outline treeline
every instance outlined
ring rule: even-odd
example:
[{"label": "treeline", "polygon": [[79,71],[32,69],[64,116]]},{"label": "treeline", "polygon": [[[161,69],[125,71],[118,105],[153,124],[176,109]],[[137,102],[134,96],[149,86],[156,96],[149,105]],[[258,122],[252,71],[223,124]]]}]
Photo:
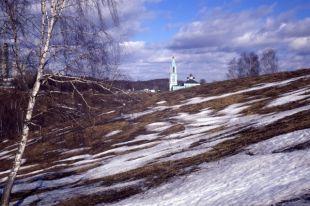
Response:
[{"label": "treeline", "polygon": [[113,81],[113,85],[124,90],[130,90],[134,91],[146,89],[151,89],[163,91],[168,91],[169,87],[169,79],[152,79],[154,80],[137,81],[119,80],[117,80]]},{"label": "treeline", "polygon": [[258,55],[254,52],[245,52],[241,53],[239,57],[234,57],[228,64],[228,69],[227,78],[229,79],[233,79],[245,77],[252,77],[257,76],[263,74],[275,73],[278,72],[278,60],[275,49],[268,49],[264,51],[263,52],[261,56]]}]

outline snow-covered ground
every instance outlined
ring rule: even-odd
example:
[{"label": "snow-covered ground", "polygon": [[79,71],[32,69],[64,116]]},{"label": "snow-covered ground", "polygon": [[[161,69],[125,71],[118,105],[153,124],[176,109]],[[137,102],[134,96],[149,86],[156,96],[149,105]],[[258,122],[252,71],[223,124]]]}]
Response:
[{"label": "snow-covered ground", "polygon": [[[309,78],[309,75],[277,82],[255,85],[250,88],[214,96],[204,97],[195,97],[182,101],[175,105],[167,105],[167,101],[158,101],[155,106],[137,113],[122,115],[123,118],[134,121],[141,117],[158,111],[171,110],[178,113],[163,119],[156,119],[143,125],[145,131],[135,135],[132,139],[114,143],[101,151],[92,154],[92,147],[82,147],[70,150],[65,150],[60,153],[61,158],[55,161],[53,165],[43,169],[38,169],[35,165],[22,167],[21,170],[36,168],[32,171],[19,175],[19,179],[13,189],[14,192],[24,192],[39,189],[44,190],[38,194],[29,195],[23,202],[24,206],[35,202],[39,205],[52,205],[69,198],[81,195],[89,195],[115,188],[120,188],[130,185],[141,185],[145,180],[141,179],[104,186],[99,184],[76,186],[79,181],[93,181],[113,175],[117,175],[155,163],[161,163],[188,158],[211,151],[218,144],[238,137],[237,133],[246,128],[262,128],[298,113],[310,110],[310,103],[309,99],[310,87],[301,88],[280,95],[273,99],[254,96],[241,102],[234,103],[218,111],[211,108],[204,108],[194,113],[182,112],[182,107],[220,99],[244,93],[273,87],[277,88],[284,87],[300,79]],[[185,176],[172,178],[170,181],[155,188],[113,204],[118,205],[269,205],[301,195],[310,190],[310,150],[306,149],[284,152],[288,148],[310,141],[310,129],[304,129],[274,137],[246,147],[240,152],[232,156],[226,157],[214,162],[205,163],[198,166],[199,171],[193,172]],[[258,102],[268,101],[263,108],[271,108],[295,102],[305,102],[302,106],[290,107],[286,110],[266,113],[255,113],[247,114],[243,112]],[[44,179],[43,177],[56,170],[60,172],[72,172],[72,175],[56,179]],[[15,151],[14,147],[8,145],[0,154],[0,160],[12,158]],[[108,138],[110,142],[119,135],[126,133],[125,129],[116,129],[105,133],[104,138]],[[177,125],[182,125],[184,129],[165,135],[161,133]],[[69,128],[65,128],[54,132],[58,135],[67,133]],[[8,173],[10,171],[0,171],[0,175]],[[114,113],[114,110],[99,115]],[[6,178],[1,178],[0,183],[4,182]],[[134,122],[131,127],[136,127]],[[65,196],[59,194],[68,194]]]},{"label": "snow-covered ground", "polygon": [[298,142],[309,141],[310,133],[310,129],[306,129],[275,137],[269,140],[252,145],[247,149],[255,151],[256,155],[252,156],[242,153],[214,162],[202,164],[199,171],[186,176],[174,179],[170,182],[159,187],[138,195],[132,197],[113,205],[142,206],[149,205],[147,206],[194,205],[200,206],[210,205],[214,206],[231,205],[269,205],[301,195],[305,193],[309,190],[310,182],[310,150],[295,151],[287,153],[277,153],[273,154],[272,151],[296,145],[295,138]]},{"label": "snow-covered ground", "polygon": [[[268,106],[268,107],[272,107],[281,105],[286,104],[292,102],[301,100],[306,99],[310,97],[310,92],[309,94],[310,87],[308,87],[296,91],[290,92],[283,94],[278,98],[272,101]],[[308,94],[305,93],[308,92]]]}]

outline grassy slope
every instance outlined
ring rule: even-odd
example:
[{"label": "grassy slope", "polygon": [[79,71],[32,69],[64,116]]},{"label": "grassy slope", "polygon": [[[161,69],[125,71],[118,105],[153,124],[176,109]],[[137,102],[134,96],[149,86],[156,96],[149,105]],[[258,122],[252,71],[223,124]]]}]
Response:
[{"label": "grassy slope", "polygon": [[[158,140],[144,140],[132,142],[138,135],[153,133],[146,130],[145,126],[151,123],[165,121],[171,121],[173,126],[159,133],[162,138],[183,131],[187,125],[183,122],[176,122],[170,119],[181,113],[195,114],[208,107],[215,113],[233,104],[245,102],[254,99],[264,99],[261,101],[255,102],[241,112],[244,116],[257,114],[261,115],[284,111],[309,105],[309,100],[297,101],[274,107],[268,108],[264,107],[281,94],[307,87],[310,83],[310,78],[304,78],[282,87],[275,87],[241,93],[200,103],[182,106],[178,108],[155,111],[135,119],[128,119],[122,118],[121,114],[129,114],[135,112],[143,112],[149,108],[158,106],[155,102],[166,101],[163,105],[167,107],[177,105],[188,99],[196,97],[209,97],[246,89],[258,84],[279,81],[310,74],[310,69],[296,71],[243,79],[218,82],[175,92],[168,92],[160,94],[142,94],[142,96],[134,96],[134,100],[123,96],[118,97],[108,95],[94,94],[89,93],[84,95],[91,101],[91,105],[96,108],[87,114],[76,102],[75,97],[69,94],[59,94],[50,101],[41,101],[37,109],[37,113],[43,112],[47,115],[43,117],[38,116],[35,122],[44,124],[40,130],[34,127],[25,154],[25,162],[23,166],[33,166],[21,170],[19,179],[35,176],[29,172],[43,170],[38,178],[42,180],[55,180],[74,175],[83,174],[90,169],[100,166],[102,162],[98,161],[91,164],[87,164],[72,171],[70,167],[76,160],[67,161],[66,164],[59,164],[59,161],[73,156],[86,154],[93,155],[116,148],[118,144],[122,143],[128,147],[154,142]],[[119,200],[157,186],[179,175],[184,175],[196,170],[196,166],[205,162],[214,161],[239,152],[247,146],[278,135],[310,127],[310,110],[305,110],[278,120],[262,127],[249,127],[236,129],[228,139],[217,144],[210,150],[203,153],[171,161],[158,161],[154,160],[142,166],[126,171],[94,179],[85,178],[75,182],[70,187],[90,186],[95,184],[103,187],[123,182],[143,179],[143,184],[125,187],[120,189],[75,196],[68,200],[63,200],[58,204],[65,205],[89,204],[93,205],[102,202],[111,202]],[[0,143],[0,151],[10,151],[5,158],[0,159],[0,172],[9,169],[12,161],[11,157],[13,153],[15,139],[13,137],[8,141]],[[13,193],[13,200],[20,200],[34,194],[38,194],[59,189],[66,186],[52,188],[40,188]],[[102,158],[111,155],[122,155],[140,149],[134,149],[129,151],[117,152],[111,152],[98,156]],[[209,140],[202,138],[191,144],[189,148],[199,147]],[[110,131],[121,130],[119,134],[109,137],[105,137]],[[223,130],[224,126],[206,132],[206,135]],[[59,105],[66,105],[77,109],[70,112]],[[69,113],[65,118],[59,118],[59,114]],[[0,179],[7,175],[0,173]],[[86,148],[83,150],[73,150],[78,148]],[[66,151],[74,151],[70,153],[63,153]],[[119,101],[120,97],[126,100]]]}]

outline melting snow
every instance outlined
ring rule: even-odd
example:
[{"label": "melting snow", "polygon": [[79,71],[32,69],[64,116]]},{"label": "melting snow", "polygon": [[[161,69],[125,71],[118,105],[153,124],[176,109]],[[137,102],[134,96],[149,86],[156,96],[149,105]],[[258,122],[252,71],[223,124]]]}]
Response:
[{"label": "melting snow", "polygon": [[155,104],[161,105],[159,104],[165,104],[167,102],[165,101],[160,101]]},{"label": "melting snow", "polygon": [[84,155],[79,155],[64,159],[63,159],[57,162],[70,161],[83,159],[87,159],[91,157],[91,155],[87,154],[82,154]]},{"label": "melting snow", "polygon": [[86,147],[82,148],[79,148],[73,149],[66,151],[62,152],[62,154],[68,154],[75,153],[90,149],[90,147]]},{"label": "melting snow", "polygon": [[117,203],[114,205],[133,205],[137,206],[141,205],[159,205],[163,206],[178,205],[230,205],[270,205],[304,193],[309,187],[310,177],[308,173],[310,169],[309,150],[297,151],[286,153],[281,153],[271,154],[265,151],[265,146],[272,141],[276,142],[281,140],[285,141],[286,146],[290,144],[288,139],[292,139],[295,136],[301,135],[305,137],[309,137],[309,130],[305,130],[276,137],[272,140],[268,140],[254,145],[251,148],[261,151],[262,155],[258,155],[250,156],[243,153],[214,162],[202,164],[200,171],[178,179],[154,189],[149,190],[145,193],[134,196]]},{"label": "melting snow", "polygon": [[117,130],[113,131],[105,135],[105,137],[109,137],[113,136],[122,132],[122,130]]},{"label": "melting snow", "polygon": [[256,154],[266,154],[271,153],[275,151],[280,151],[293,146],[310,141],[310,129],[303,129],[305,130],[300,130],[285,134],[271,138],[258,144],[252,145],[247,148],[251,153]]},{"label": "melting snow", "polygon": [[98,115],[99,116],[105,115],[106,114],[110,114],[115,112],[115,110],[110,110],[112,111],[104,112]]},{"label": "melting snow", "polygon": [[309,96],[310,98],[310,94],[305,94],[306,92],[310,93],[310,88],[306,88],[302,89],[295,91],[283,94],[278,98],[267,105],[267,107],[272,107],[281,105],[296,101],[308,98]]},{"label": "melting snow", "polygon": [[[41,206],[50,205],[55,205],[59,204],[60,201],[66,200],[78,195],[87,195],[108,191],[121,189],[127,187],[134,186],[140,184],[143,180],[142,178],[141,180],[137,180],[115,184],[110,186],[102,186],[99,184],[94,184],[90,186],[74,187],[70,188],[70,187],[61,188],[57,190],[49,191],[29,196],[23,200],[22,204],[28,205],[35,202],[36,205],[43,205]],[[66,183],[67,180],[69,184],[72,180],[67,179],[62,183]],[[77,177],[77,178],[72,181],[78,181],[80,177]],[[40,188],[40,185],[36,185],[36,186]]]},{"label": "melting snow", "polygon": [[205,102],[209,101],[226,97],[230,96],[247,92],[259,90],[268,88],[273,87],[279,87],[284,86],[293,81],[294,81],[305,78],[309,78],[310,76],[310,75],[305,76],[299,77],[298,77],[283,81],[276,82],[263,84],[257,85],[247,89],[241,90],[235,92],[227,93],[220,95],[208,97],[196,97],[186,100],[185,100],[183,104],[178,105],[178,107],[188,105],[196,104]]},{"label": "melting snow", "polygon": [[[54,167],[67,167],[62,171],[74,171],[85,166],[96,164],[100,165],[79,175],[74,175],[60,179],[44,181],[24,178],[14,188],[14,192],[42,188],[63,187],[56,190],[44,192],[26,198],[23,202],[30,203],[38,199],[42,199],[39,205],[55,203],[54,198],[58,200],[67,198],[59,195],[65,193],[75,195],[88,194],[113,188],[102,186],[83,186],[76,188],[70,188],[70,184],[73,184],[82,179],[94,179],[116,174],[138,168],[154,162],[160,162],[189,157],[203,153],[207,151],[220,142],[236,137],[233,133],[243,128],[252,126],[261,127],[291,115],[310,109],[310,105],[276,113],[248,115],[243,115],[242,111],[247,108],[253,103],[265,99],[254,99],[254,100],[230,105],[219,112],[206,108],[195,114],[181,113],[164,121],[147,124],[145,129],[153,134],[144,134],[136,136],[132,140],[112,145],[112,148],[93,155],[85,154],[85,150],[91,148],[79,148],[63,152],[67,156],[75,152],[79,154],[59,161],[67,164],[59,164],[43,170],[36,170],[32,174],[43,173]],[[256,155],[251,156],[241,153],[218,161],[201,165],[201,170],[139,195],[135,196],[116,204],[121,205],[224,205],[228,203],[234,205],[255,205],[259,204],[268,205],[288,198],[293,194],[298,195],[309,185],[310,177],[305,175],[310,169],[309,150],[294,151],[289,153],[271,153],[276,150],[280,151],[291,146],[309,141],[310,129],[306,129],[278,136],[245,148]],[[283,86],[292,81],[307,77],[310,75],[283,81],[257,85],[251,88],[221,95],[209,97],[197,97],[184,101],[183,104],[171,106],[159,106],[166,101],[157,102],[157,106],[138,113],[124,115],[125,118],[134,119],[157,111],[178,108],[184,105],[194,104],[255,90],[278,86]],[[289,102],[306,98],[304,93],[307,89],[297,91],[284,94],[268,105],[275,106]],[[161,137],[160,132],[172,126],[170,122],[184,124],[185,130]],[[114,136],[123,130],[116,130],[107,134],[106,137]],[[5,157],[12,151],[5,150],[0,153],[0,158]],[[139,141],[147,141],[142,144],[128,145]],[[201,144],[194,147],[191,145],[198,142]],[[211,131],[219,127],[220,131]],[[71,165],[66,161],[74,161]],[[118,185],[122,187],[128,183]],[[29,175],[30,173],[18,176]],[[128,185],[133,185],[129,181]]]},{"label": "melting snow", "polygon": [[152,123],[147,125],[146,126],[147,131],[160,132],[165,130],[169,128],[170,126],[171,128],[171,123],[167,122],[154,122],[156,123]]}]

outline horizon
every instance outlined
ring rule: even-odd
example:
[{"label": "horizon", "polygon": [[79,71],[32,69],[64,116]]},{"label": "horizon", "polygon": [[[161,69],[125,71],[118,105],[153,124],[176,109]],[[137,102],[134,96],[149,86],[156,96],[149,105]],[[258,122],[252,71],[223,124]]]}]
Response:
[{"label": "horizon", "polygon": [[222,80],[226,79],[227,65],[228,61],[237,56],[242,52],[254,52],[260,55],[264,49],[271,48],[276,49],[279,62],[279,71],[288,71],[307,67],[310,62],[310,15],[308,11],[310,7],[310,3],[305,0],[283,1],[275,1],[257,0],[253,1],[237,0],[227,1],[223,0],[217,1],[208,1],[200,0],[196,1],[156,0],[135,0],[125,2],[119,1],[119,16],[121,24],[117,32],[121,41],[123,52],[121,57],[120,70],[134,81],[169,78],[169,70],[172,56],[176,57],[179,80],[185,80],[187,75],[191,72],[198,79],[205,79],[209,82]]}]

